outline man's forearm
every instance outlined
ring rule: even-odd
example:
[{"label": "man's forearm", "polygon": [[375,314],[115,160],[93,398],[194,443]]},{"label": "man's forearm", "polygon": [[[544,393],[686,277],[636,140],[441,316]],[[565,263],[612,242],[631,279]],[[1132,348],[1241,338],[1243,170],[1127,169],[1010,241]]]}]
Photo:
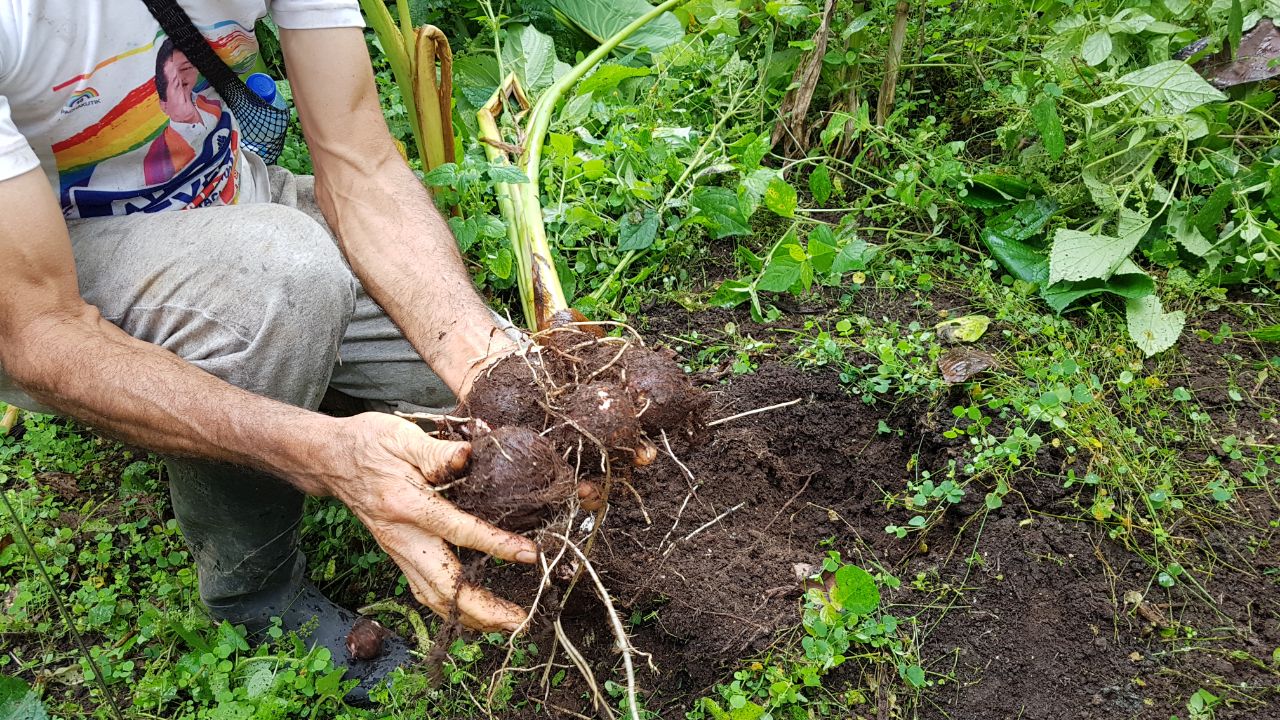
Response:
[{"label": "man's forearm", "polygon": [[249,393],[218,379],[157,346],[133,338],[100,317],[95,308],[86,304],[80,314],[61,316],[45,315],[25,325],[15,337],[6,338],[2,356],[5,372],[39,401],[127,442],[165,454],[227,462],[250,466],[287,480],[306,493],[325,494],[325,480],[315,474],[316,454],[333,450],[316,446],[316,438],[334,436],[327,426],[336,420]]},{"label": "man's forearm", "polygon": [[369,295],[379,302],[429,364],[454,391],[461,395],[472,371],[486,359],[513,348],[514,343],[497,328],[491,314],[475,290],[447,224],[437,211],[424,188],[398,155],[388,137],[386,155],[350,162],[345,158],[330,158],[317,169],[317,200],[340,239],[347,258]]}]

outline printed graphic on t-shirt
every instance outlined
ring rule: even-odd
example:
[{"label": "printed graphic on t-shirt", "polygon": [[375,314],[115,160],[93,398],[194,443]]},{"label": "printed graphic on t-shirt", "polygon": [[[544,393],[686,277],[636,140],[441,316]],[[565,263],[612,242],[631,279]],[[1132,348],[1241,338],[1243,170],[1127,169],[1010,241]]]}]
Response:
[{"label": "printed graphic on t-shirt", "polygon": [[[83,129],[52,144],[60,183],[61,204],[66,218],[85,218],[182,209],[236,202],[240,145],[239,131],[228,110],[185,55],[164,33],[158,33],[151,43],[100,61],[91,71],[53,86],[54,93],[76,87],[60,114],[64,117],[86,113],[99,118],[90,124],[70,123]],[[222,60],[238,73],[250,70],[256,61],[257,45],[251,30],[229,20],[200,29]],[[99,72],[123,72],[123,64],[128,62],[133,70],[155,70],[121,99],[108,107],[91,82]]]}]

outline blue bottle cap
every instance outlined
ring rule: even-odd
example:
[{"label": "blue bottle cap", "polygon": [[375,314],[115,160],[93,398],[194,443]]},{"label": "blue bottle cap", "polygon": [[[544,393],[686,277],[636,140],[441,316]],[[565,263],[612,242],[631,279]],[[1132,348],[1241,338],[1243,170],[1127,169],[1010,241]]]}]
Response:
[{"label": "blue bottle cap", "polygon": [[263,73],[253,73],[246,78],[245,82],[248,87],[268,104],[274,103],[277,93],[277,87],[274,79],[268,75]]}]

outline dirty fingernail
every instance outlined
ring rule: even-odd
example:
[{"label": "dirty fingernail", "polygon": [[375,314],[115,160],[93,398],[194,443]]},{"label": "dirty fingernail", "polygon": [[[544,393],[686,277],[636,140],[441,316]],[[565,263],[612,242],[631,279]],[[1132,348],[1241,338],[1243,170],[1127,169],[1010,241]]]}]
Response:
[{"label": "dirty fingernail", "polygon": [[537,559],[537,555],[534,551],[528,550],[522,550],[515,555],[515,559],[517,562],[529,564],[535,563]]}]

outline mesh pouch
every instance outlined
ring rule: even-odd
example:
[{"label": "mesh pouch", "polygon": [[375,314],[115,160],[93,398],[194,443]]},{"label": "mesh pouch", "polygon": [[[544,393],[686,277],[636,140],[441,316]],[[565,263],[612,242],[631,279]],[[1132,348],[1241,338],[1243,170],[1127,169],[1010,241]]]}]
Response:
[{"label": "mesh pouch", "polygon": [[177,48],[181,50],[218,93],[240,125],[243,144],[269,164],[274,164],[282,152],[290,116],[289,112],[272,106],[247,87],[245,83],[214,53],[204,36],[198,31],[183,8],[174,0],[142,0]]}]

